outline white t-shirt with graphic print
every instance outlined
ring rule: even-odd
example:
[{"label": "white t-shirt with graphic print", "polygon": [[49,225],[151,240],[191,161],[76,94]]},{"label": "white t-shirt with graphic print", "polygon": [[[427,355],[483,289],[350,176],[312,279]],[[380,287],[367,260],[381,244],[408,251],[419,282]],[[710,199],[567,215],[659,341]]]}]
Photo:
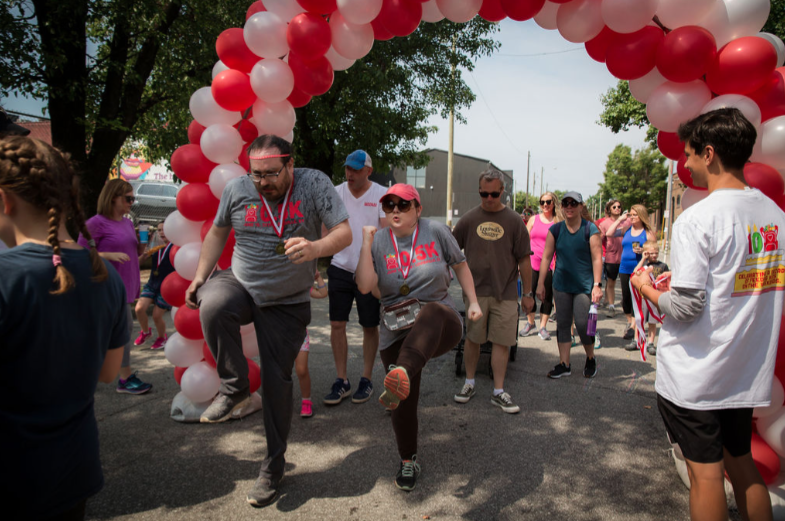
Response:
[{"label": "white t-shirt with graphic print", "polygon": [[385,217],[379,202],[387,191],[384,187],[374,182],[370,182],[371,186],[359,198],[355,198],[349,189],[347,183],[345,182],[335,187],[336,192],[343,202],[349,215],[349,222],[352,233],[352,244],[332,257],[331,264],[351,273],[355,273],[362,243],[362,226],[373,226],[380,229],[380,220]]},{"label": "white t-shirt with graphic print", "polygon": [[757,189],[717,190],[682,213],[674,224],[672,242],[672,287],[706,291],[706,306],[693,322],[679,322],[671,317],[665,316],[658,346],[656,392],[681,407],[700,410],[759,407],[769,405],[785,286],[785,214],[776,204]]}]

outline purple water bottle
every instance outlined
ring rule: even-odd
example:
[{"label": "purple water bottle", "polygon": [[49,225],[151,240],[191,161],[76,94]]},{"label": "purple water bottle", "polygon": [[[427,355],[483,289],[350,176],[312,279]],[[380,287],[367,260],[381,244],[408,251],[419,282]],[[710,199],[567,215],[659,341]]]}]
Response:
[{"label": "purple water bottle", "polygon": [[598,314],[596,305],[592,304],[589,311],[588,315],[587,332],[587,336],[596,336]]}]

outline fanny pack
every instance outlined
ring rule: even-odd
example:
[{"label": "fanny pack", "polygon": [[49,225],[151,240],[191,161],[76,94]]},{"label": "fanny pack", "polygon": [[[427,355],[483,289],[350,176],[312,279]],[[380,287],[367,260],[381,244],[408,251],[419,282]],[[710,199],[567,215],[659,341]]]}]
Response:
[{"label": "fanny pack", "polygon": [[413,325],[421,307],[419,300],[415,298],[411,298],[390,306],[383,308],[382,313],[382,319],[385,326],[389,331],[399,331],[411,328]]}]

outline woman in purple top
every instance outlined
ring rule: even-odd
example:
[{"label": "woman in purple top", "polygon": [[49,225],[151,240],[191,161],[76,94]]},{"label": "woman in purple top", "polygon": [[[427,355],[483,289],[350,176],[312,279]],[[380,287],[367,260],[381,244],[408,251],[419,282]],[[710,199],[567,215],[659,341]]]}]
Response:
[{"label": "woman in purple top", "polygon": [[[109,261],[119,274],[125,286],[128,303],[128,323],[132,324],[132,307],[140,292],[140,279],[139,258],[146,246],[139,243],[134,225],[125,215],[129,213],[135,199],[132,185],[123,179],[113,179],[106,183],[99,196],[97,207],[98,214],[87,220],[86,225],[100,256]],[[118,385],[116,389],[118,393],[141,394],[148,392],[153,385],[141,381],[132,370],[130,364],[130,353],[132,346],[132,336],[129,331],[129,337],[124,349]],[[87,248],[89,242],[80,234],[79,243]]]}]

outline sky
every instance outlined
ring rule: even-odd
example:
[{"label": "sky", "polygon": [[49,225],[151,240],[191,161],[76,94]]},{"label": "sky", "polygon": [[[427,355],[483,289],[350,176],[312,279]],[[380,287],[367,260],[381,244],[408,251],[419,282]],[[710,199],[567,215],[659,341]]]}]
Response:
[{"label": "sky", "polygon": [[[617,83],[603,64],[594,61],[586,54],[582,44],[574,44],[563,39],[558,32],[541,29],[534,21],[516,22],[508,19],[500,23],[500,31],[494,35],[502,44],[500,49],[490,57],[480,58],[473,73],[464,72],[464,79],[477,97],[471,108],[462,112],[469,123],[455,125],[454,152],[490,160],[501,169],[513,170],[517,192],[526,190],[527,152],[531,152],[531,178],[536,171],[536,192],[531,185],[530,193],[538,195],[542,192],[540,185],[540,171],[544,168],[544,184],[551,190],[576,190],[586,198],[598,191],[598,183],[602,183],[607,157],[617,144],[626,144],[634,150],[645,146],[645,131],[639,128],[617,135],[596,123],[602,110],[600,96]],[[428,138],[426,147],[448,150],[448,121],[435,117],[428,122],[440,129]],[[43,103],[19,98],[10,98],[2,101],[6,109],[34,115],[42,115]]]}]

